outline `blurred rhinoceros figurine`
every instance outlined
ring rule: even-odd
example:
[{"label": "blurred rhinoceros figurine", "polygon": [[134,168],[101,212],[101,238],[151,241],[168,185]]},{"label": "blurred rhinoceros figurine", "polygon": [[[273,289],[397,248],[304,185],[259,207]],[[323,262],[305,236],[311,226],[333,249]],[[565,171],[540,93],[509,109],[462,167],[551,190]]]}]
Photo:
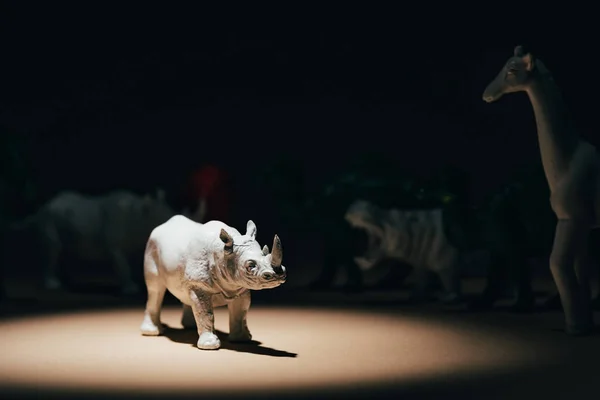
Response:
[{"label": "blurred rhinoceros figurine", "polygon": [[197,347],[201,349],[218,349],[221,343],[215,333],[213,308],[227,305],[229,310],[229,341],[250,341],[252,337],[249,331],[246,320],[251,301],[250,290],[273,289],[286,281],[286,270],[282,263],[282,249],[279,237],[275,235],[271,254],[266,244],[262,249],[255,239],[257,228],[253,221],[249,220],[244,234],[220,221],[210,221],[204,224],[195,222],[181,215],[177,215],[153,230],[147,243],[144,264],[144,273],[148,294],[144,319],[140,329],[143,335],[152,336],[160,335],[163,331],[160,316],[164,295],[167,289],[183,303],[182,325],[186,328],[197,328],[199,336]]},{"label": "blurred rhinoceros figurine", "polygon": [[165,222],[175,214],[164,198],[164,192],[158,191],[156,196],[149,195],[143,196],[124,190],[118,190],[99,196],[91,196],[71,191],[61,192],[41,207],[36,213],[22,221],[13,224],[12,228],[18,230],[33,229],[40,241],[38,247],[43,257],[43,284],[46,289],[59,289],[63,286],[59,276],[59,258],[63,253],[67,253],[82,261],[106,260],[117,272],[121,285],[122,294],[133,294],[139,292],[139,285],[133,280],[131,267],[128,262],[128,257],[144,250],[148,235],[157,226]]}]

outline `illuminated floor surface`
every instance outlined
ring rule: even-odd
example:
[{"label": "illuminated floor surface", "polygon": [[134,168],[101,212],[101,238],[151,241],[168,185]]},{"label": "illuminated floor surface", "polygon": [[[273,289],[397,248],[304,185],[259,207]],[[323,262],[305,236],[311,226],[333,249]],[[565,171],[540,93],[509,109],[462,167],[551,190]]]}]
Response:
[{"label": "illuminated floor surface", "polygon": [[[222,334],[223,347],[217,351],[202,351],[195,348],[197,332],[183,330],[179,322],[181,308],[170,306],[163,311],[163,322],[171,327],[163,337],[142,337],[138,329],[142,316],[142,308],[119,308],[97,311],[51,314],[0,321],[0,342],[3,346],[0,370],[0,386],[20,395],[58,393],[63,397],[70,393],[75,398],[92,394],[100,396],[157,395],[165,398],[186,395],[213,399],[219,396],[262,397],[267,392],[279,398],[286,396],[313,398],[337,394],[346,397],[381,397],[384,393],[392,397],[403,394],[409,398],[445,398],[450,394],[462,394],[463,398],[499,399],[537,397],[562,399],[568,397],[597,398],[593,392],[600,351],[600,337],[569,338],[555,328],[562,328],[562,316],[558,313],[515,315],[504,313],[469,314],[439,310],[422,310],[388,307],[384,310],[283,307],[268,307],[257,305],[250,310],[249,325],[254,337],[261,344],[231,345]],[[216,328],[223,332],[228,332],[227,309],[216,309]]]}]

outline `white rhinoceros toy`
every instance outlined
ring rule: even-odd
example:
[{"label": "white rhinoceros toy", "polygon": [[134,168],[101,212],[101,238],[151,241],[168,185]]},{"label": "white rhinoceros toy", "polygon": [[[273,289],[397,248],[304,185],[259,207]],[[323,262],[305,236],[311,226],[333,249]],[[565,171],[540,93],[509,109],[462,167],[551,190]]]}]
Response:
[{"label": "white rhinoceros toy", "polygon": [[279,237],[275,235],[271,254],[266,244],[262,249],[255,239],[257,228],[253,221],[249,220],[244,234],[220,221],[210,221],[203,224],[195,222],[179,214],[153,230],[147,243],[144,264],[144,274],[148,292],[148,297],[144,318],[140,328],[143,335],[150,336],[160,335],[163,331],[160,316],[164,295],[167,289],[183,303],[182,325],[186,328],[197,328],[199,336],[197,347],[201,349],[218,349],[221,344],[214,330],[214,319],[213,308],[227,305],[229,310],[229,342],[250,341],[252,337],[247,326],[247,314],[251,301],[250,290],[273,289],[286,281],[286,270],[282,264],[282,249]]}]

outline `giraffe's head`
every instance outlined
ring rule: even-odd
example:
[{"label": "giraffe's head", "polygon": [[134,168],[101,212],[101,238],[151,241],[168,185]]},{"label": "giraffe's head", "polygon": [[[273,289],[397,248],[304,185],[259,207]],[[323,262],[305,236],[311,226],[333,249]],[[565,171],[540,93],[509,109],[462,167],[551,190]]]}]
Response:
[{"label": "giraffe's head", "polygon": [[535,67],[535,61],[532,54],[524,50],[523,46],[517,46],[514,50],[513,56],[509,58],[499,73],[487,86],[483,94],[483,100],[488,103],[493,102],[501,98],[504,94],[517,92],[526,90],[532,79],[531,80]]}]

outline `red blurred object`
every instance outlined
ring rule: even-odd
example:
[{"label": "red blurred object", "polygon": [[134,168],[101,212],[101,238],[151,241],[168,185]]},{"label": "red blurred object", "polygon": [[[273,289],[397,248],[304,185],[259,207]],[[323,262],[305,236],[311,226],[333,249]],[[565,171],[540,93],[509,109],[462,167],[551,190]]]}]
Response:
[{"label": "red blurred object", "polygon": [[206,213],[201,222],[213,220],[219,220],[227,223],[229,218],[230,202],[228,186],[228,177],[226,172],[214,165],[204,165],[193,173],[188,184],[186,205],[190,207],[191,211],[195,212],[201,199],[206,200]]}]

